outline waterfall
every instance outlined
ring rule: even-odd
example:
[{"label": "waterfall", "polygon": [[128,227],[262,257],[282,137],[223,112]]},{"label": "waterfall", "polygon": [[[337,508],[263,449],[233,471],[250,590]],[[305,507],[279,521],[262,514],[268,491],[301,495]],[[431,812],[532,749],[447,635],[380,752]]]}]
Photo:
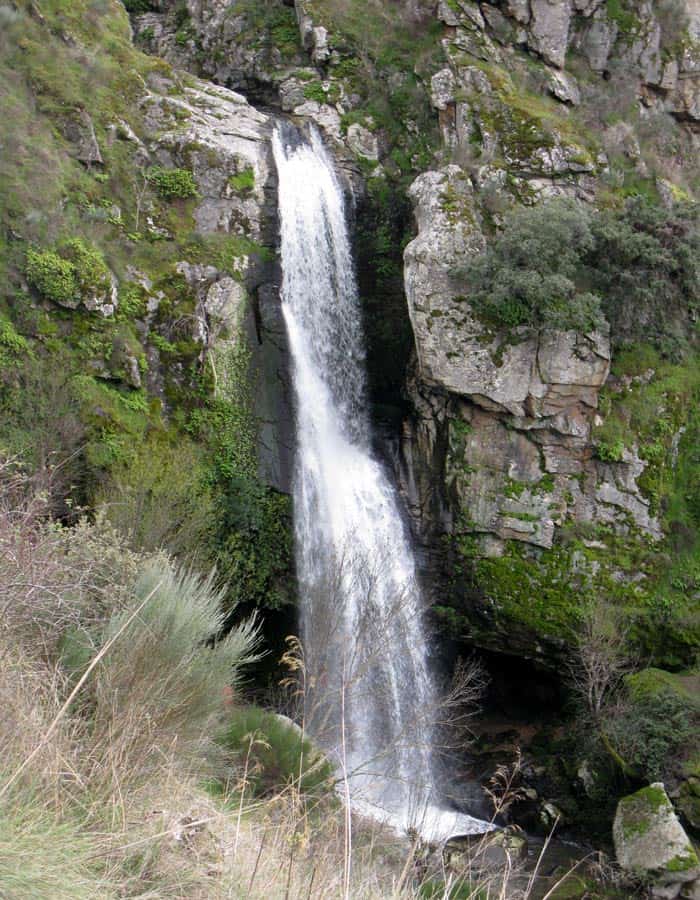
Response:
[{"label": "waterfall", "polygon": [[427,643],[422,624],[423,607],[411,547],[392,484],[372,452],[366,393],[363,333],[342,192],[333,165],[316,130],[308,139],[289,123],[278,124],[272,143],[278,172],[282,267],[282,306],[290,344],[296,405],[297,455],[294,490],[296,546],[304,659],[306,727],[345,775],[353,806],[403,829],[411,827],[431,836],[486,830],[483,822],[442,808],[436,787],[433,736],[437,697],[428,666]]}]

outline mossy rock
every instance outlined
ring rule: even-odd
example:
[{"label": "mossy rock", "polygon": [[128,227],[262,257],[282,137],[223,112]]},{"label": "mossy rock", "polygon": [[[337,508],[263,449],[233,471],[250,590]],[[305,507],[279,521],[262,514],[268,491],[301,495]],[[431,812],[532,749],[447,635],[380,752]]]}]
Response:
[{"label": "mossy rock", "polygon": [[693,710],[700,710],[700,672],[694,671],[679,673],[673,673],[657,668],[651,667],[626,676],[625,685],[633,700],[643,700],[649,697],[655,697],[670,692],[686,702]]},{"label": "mossy rock", "polygon": [[654,783],[619,801],[613,829],[613,835],[617,859],[622,868],[639,875],[646,874],[678,880],[691,880],[691,873],[697,869],[700,876],[700,862],[695,851],[677,817],[662,783]]}]

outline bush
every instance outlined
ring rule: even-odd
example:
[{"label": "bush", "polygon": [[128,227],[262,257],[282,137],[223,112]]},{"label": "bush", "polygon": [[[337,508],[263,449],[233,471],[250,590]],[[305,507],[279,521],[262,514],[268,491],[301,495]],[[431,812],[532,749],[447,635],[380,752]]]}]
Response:
[{"label": "bush", "polygon": [[83,299],[96,296],[105,296],[111,289],[111,277],[101,252],[80,238],[72,238],[62,243],[54,250],[39,251],[28,250],[26,272],[29,280],[44,296],[60,304],[75,306]]},{"label": "bush", "polygon": [[197,188],[193,173],[189,170],[176,168],[170,169],[155,167],[148,172],[148,179],[160,197],[166,200],[186,199],[197,195]]},{"label": "bush", "polygon": [[271,794],[292,785],[303,794],[317,794],[330,791],[333,781],[333,771],[329,762],[300,731],[282,717],[258,707],[249,707],[235,710],[218,740],[229,754],[229,759],[235,766],[235,771],[229,781],[228,787],[237,782],[239,776],[243,779],[244,789],[256,796]]},{"label": "bush", "polygon": [[618,346],[644,342],[651,343],[663,352],[675,356],[685,350],[700,303],[700,211],[696,205],[679,203],[670,209],[657,206],[642,198],[632,198],[619,210],[601,214],[593,224],[594,248],[587,261],[595,287],[604,299],[604,311],[611,324],[613,339]]},{"label": "bush", "polygon": [[581,204],[565,200],[554,200],[532,208],[521,208],[512,213],[501,232],[482,255],[471,260],[464,271],[469,292],[468,298],[477,314],[496,327],[510,329],[522,326],[587,331],[600,327],[603,321],[599,296],[581,287],[580,274],[584,258],[594,247],[591,212]]},{"label": "bush", "polygon": [[101,252],[97,248],[85,243],[81,238],[73,238],[60,245],[59,250],[63,258],[72,264],[80,295],[84,299],[90,296],[105,296],[111,289],[111,279],[110,274]]},{"label": "bush", "polygon": [[214,587],[213,574],[206,578],[179,571],[166,561],[154,561],[140,576],[127,604],[113,615],[95,642],[97,649],[126,628],[95,670],[94,692],[95,702],[93,742],[128,771],[130,779],[144,780],[152,769],[162,764],[163,748],[175,747],[181,764],[200,756],[208,739],[214,715],[220,710],[227,691],[242,679],[242,666],[257,659],[258,632],[255,620],[248,620],[222,636],[223,621],[222,600],[225,592]]},{"label": "bush", "polygon": [[55,251],[47,250],[41,252],[30,249],[27,254],[26,274],[31,284],[44,296],[60,304],[70,304],[78,299],[79,289],[75,267],[70,261],[59,256]]},{"label": "bush", "polygon": [[642,197],[630,198],[622,208],[598,213],[573,201],[558,199],[512,212],[500,234],[491,243],[484,254],[470,261],[463,271],[470,301],[477,314],[494,327],[509,329],[520,327],[590,330],[601,325],[605,318],[610,322],[613,341],[617,346],[649,341],[666,355],[679,356],[692,341],[693,323],[698,312],[700,291],[700,211],[696,205],[678,203],[671,209],[657,206]]},{"label": "bush", "polygon": [[672,770],[675,756],[688,744],[697,740],[698,726],[693,720],[693,715],[688,703],[672,690],[664,690],[653,695],[641,696],[631,700],[623,700],[606,713],[603,728],[610,741],[627,765],[631,766],[642,779],[648,782],[665,780]]}]

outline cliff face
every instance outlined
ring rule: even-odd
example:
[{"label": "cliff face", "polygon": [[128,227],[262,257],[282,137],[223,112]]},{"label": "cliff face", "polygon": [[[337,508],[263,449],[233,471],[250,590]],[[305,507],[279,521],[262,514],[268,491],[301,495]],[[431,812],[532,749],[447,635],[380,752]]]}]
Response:
[{"label": "cliff face", "polygon": [[[12,78],[38,124],[25,126],[24,151],[33,144],[32,127],[43,129],[45,166],[23,181],[21,152],[10,166],[4,220],[5,313],[22,338],[65,351],[73,374],[88,373],[92,393],[112,389],[147,410],[125,438],[123,416],[87,423],[98,482],[124,463],[122,449],[151,429],[201,437],[198,407],[230,386],[227,359],[244,345],[246,373],[254,375],[245,404],[257,426],[257,471],[265,484],[289,489],[290,420],[286,349],[277,296],[275,184],[268,142],[276,113],[321,127],[347,177],[355,208],[375,400],[397,406],[397,385],[404,384],[401,484],[442,593],[441,608],[455,632],[489,648],[533,656],[551,667],[571,634],[582,596],[599,593],[632,610],[650,651],[679,664],[697,644],[696,627],[683,624],[695,587],[684,588],[665,651],[654,645],[654,616],[666,589],[657,572],[678,583],[686,577],[666,564],[687,524],[677,511],[681,478],[695,478],[691,455],[697,387],[689,358],[668,363],[662,353],[618,351],[674,312],[630,299],[619,321],[584,332],[519,326],[506,332],[478,318],[463,278],[464,263],[485,251],[513,210],[563,197],[611,209],[637,194],[660,206],[697,195],[700,8],[695,0],[633,3],[592,0],[530,0],[363,3],[129,0],[134,48],[122,5],[112,2],[96,30],[90,17],[49,19],[31,5],[18,4],[5,38],[25,28],[25,46],[15,45]],[[27,249],[35,247],[70,255],[61,242],[73,233],[93,242],[109,268],[109,290],[60,303],[28,275]],[[39,48],[47,39],[69,75],[58,98]],[[22,220],[27,183],[40,200],[40,216]],[[99,52],[106,68],[89,78],[79,60]],[[687,311],[674,320],[676,332],[691,332]],[[106,54],[100,42],[108,31],[119,46]],[[161,174],[175,170],[186,180],[175,187]],[[61,171],[50,190],[41,170]],[[29,319],[18,296],[29,296]],[[414,360],[404,372],[409,343]]]},{"label": "cliff face", "polygon": [[[641,486],[649,461],[642,436],[630,425],[614,459],[598,449],[594,430],[604,425],[600,391],[624,408],[619,379],[609,380],[612,352],[608,326],[596,333],[527,329],[498,332],[475,317],[461,270],[469,257],[481,252],[494,227],[515,204],[536,204],[558,196],[605,204],[628,184],[645,185],[664,203],[698,186],[698,4],[636,4],[630,8],[598,2],[471,3],[440,2],[437,13],[447,27],[443,45],[448,64],[432,77],[432,103],[438,113],[444,152],[456,162],[420,176],[410,189],[419,234],[405,250],[405,286],[416,349],[416,370],[410,388],[415,413],[404,431],[405,489],[426,544],[436,546],[449,534],[453,551],[438,564],[452,583],[447,620],[484,647],[531,656],[550,666],[575,631],[578,606],[586,594],[616,596],[616,602],[642,607],[656,591],[648,562],[667,547],[662,498]],[[636,567],[620,565],[620,543],[649,551]],[[673,422],[676,449],[688,428],[687,416]],[[630,298],[628,318],[646,316],[642,303]],[[679,641],[694,647],[698,636],[688,633]],[[663,452],[673,455],[673,440],[668,440]]]}]

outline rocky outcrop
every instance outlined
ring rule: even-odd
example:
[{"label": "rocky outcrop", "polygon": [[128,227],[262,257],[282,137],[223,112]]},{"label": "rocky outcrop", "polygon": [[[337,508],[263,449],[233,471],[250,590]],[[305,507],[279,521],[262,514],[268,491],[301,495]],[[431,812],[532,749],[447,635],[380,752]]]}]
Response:
[{"label": "rocky outcrop", "polygon": [[638,876],[643,875],[652,880],[652,896],[666,900],[673,900],[677,897],[694,897],[700,885],[700,862],[690,841],[676,816],[663,784],[656,783],[622,799],[618,805],[613,828],[613,835],[617,860],[623,869]]},{"label": "rocky outcrop", "polygon": [[[272,118],[254,108],[240,95],[228,89],[197,81],[174,90],[156,77],[142,103],[146,133],[144,148],[148,164],[189,169],[193,174],[198,191],[193,215],[197,232],[206,238],[217,236],[227,239],[228,273],[210,264],[177,263],[176,270],[197,299],[190,327],[190,338],[199,343],[216,371],[218,359],[241,340],[245,340],[250,353],[251,394],[258,427],[259,466],[264,481],[281,490],[289,491],[291,475],[292,419],[286,341],[279,300],[279,271],[269,248],[276,246],[277,230],[276,175],[271,153]],[[154,310],[159,301],[154,295]]]},{"label": "rocky outcrop", "polygon": [[[472,182],[458,166],[449,166],[439,171],[425,173],[414,182],[410,192],[415,204],[418,235],[405,250],[405,281],[408,306],[415,337],[418,377],[423,386],[417,405],[424,410],[426,391],[454,397],[440,423],[446,448],[441,475],[452,512],[453,528],[488,537],[483,549],[490,554],[502,552],[502,541],[515,540],[546,548],[552,547],[556,528],[570,516],[579,521],[610,523],[627,513],[639,528],[658,538],[661,531],[636,483],[645,465],[632,453],[618,463],[604,463],[593,458],[591,433],[599,392],[608,377],[611,354],[607,333],[543,332],[521,329],[513,333],[494,333],[476,318],[458,274],[468,256],[480,252],[485,244]],[[434,453],[424,442],[420,453]]]}]

